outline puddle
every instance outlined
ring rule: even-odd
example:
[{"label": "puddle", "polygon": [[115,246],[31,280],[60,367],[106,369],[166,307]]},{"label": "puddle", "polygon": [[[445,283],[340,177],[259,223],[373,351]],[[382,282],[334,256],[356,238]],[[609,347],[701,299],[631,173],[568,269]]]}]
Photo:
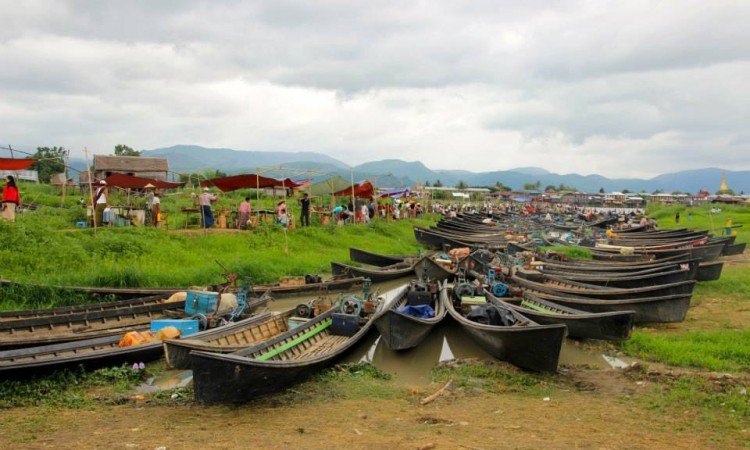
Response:
[{"label": "puddle", "polygon": [[186,387],[192,385],[193,377],[191,370],[169,370],[156,377],[152,377],[147,380],[136,388],[136,392],[143,393],[150,393]]}]

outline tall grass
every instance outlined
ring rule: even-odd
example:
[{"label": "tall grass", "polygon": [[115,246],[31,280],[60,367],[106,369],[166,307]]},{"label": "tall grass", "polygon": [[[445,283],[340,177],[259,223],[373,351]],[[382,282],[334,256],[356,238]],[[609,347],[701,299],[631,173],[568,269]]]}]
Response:
[{"label": "tall grass", "polygon": [[683,333],[660,335],[644,332],[635,332],[629,341],[622,343],[623,349],[629,354],[644,359],[662,362],[670,365],[701,368],[717,371],[741,372],[750,367],[750,331],[731,331],[726,330],[719,332],[698,332],[688,331]]},{"label": "tall grass", "polygon": [[[415,253],[421,250],[413,235],[413,224],[425,226],[434,223],[436,217],[405,221],[378,220],[371,223],[341,226],[319,224],[309,227],[286,231],[277,225],[264,222],[247,232],[235,230],[169,230],[139,227],[105,228],[96,229],[73,227],[76,221],[85,219],[84,209],[68,197],[65,207],[60,207],[60,198],[41,190],[38,200],[43,206],[36,211],[19,214],[16,223],[0,222],[0,278],[48,286],[151,287],[176,287],[213,284],[223,281],[222,273],[227,270],[249,278],[256,283],[275,282],[283,275],[323,274],[330,271],[330,261],[348,261],[348,247],[358,247],[381,253]],[[7,291],[0,299],[0,308],[9,309],[74,304],[83,300],[66,294],[53,294],[43,288],[29,288],[33,291]],[[175,208],[174,198],[162,202]]]}]

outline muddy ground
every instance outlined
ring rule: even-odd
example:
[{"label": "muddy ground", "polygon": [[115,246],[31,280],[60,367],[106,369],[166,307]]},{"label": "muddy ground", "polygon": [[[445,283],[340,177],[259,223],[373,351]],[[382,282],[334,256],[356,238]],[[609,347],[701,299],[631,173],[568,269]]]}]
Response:
[{"label": "muddy ground", "polygon": [[[239,407],[205,406],[193,403],[190,398],[133,394],[90,393],[103,399],[83,408],[18,408],[0,411],[0,449],[60,448],[65,449],[195,449],[255,448],[260,449],[496,449],[501,448],[546,449],[725,449],[750,447],[750,423],[739,429],[721,422],[725,416],[700,407],[678,407],[673,404],[660,405],[659,398],[679,377],[696,375],[696,371],[640,363],[626,369],[597,369],[585,367],[562,367],[559,374],[548,376],[536,387],[525,389],[499,382],[492,390],[452,385],[427,405],[420,402],[446,385],[444,381],[427,386],[395,387],[379,379],[372,394],[354,391],[348,395],[322,394],[312,383],[304,383],[282,395]],[[662,327],[663,331],[724,327],[744,330],[750,322],[750,305],[740,299],[705,298],[692,307],[685,322]],[[750,387],[750,377],[702,372],[707,389],[725,391]],[[732,264],[748,264],[748,259],[734,258]],[[512,374],[516,369],[503,367]]]}]

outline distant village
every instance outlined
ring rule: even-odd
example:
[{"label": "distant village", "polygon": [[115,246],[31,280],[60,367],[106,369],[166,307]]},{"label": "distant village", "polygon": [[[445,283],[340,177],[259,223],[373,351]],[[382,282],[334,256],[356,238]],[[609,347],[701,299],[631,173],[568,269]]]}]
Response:
[{"label": "distant village", "polygon": [[[626,191],[620,192],[582,192],[564,188],[532,189],[512,190],[504,186],[482,187],[456,186],[456,187],[423,185],[410,187],[374,186],[376,194],[395,192],[417,197],[427,197],[448,202],[483,201],[547,202],[551,203],[593,207],[613,207],[640,208],[652,203],[694,206],[711,203],[734,204],[750,204],[750,195],[736,195],[727,184],[726,177],[722,174],[722,179],[717,181],[719,188],[713,194],[707,189],[703,189],[696,193],[670,192],[638,193]],[[65,173],[55,174],[50,180],[50,184],[57,185],[66,184],[70,187],[79,187],[83,190],[88,188],[94,181],[106,178],[114,174],[120,174],[156,180],[167,181],[174,178],[166,158],[131,156],[93,155],[93,172],[80,172],[77,177],[69,177]],[[40,182],[38,171],[34,170],[0,170],[0,175],[14,175],[20,180],[35,182]],[[339,184],[346,185],[349,181],[341,179]],[[186,187],[192,187],[189,179]]]}]

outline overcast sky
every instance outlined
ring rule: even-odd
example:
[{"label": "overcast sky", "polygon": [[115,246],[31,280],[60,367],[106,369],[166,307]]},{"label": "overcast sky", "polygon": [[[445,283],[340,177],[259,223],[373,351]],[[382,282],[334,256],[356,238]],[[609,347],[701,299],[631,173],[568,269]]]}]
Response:
[{"label": "overcast sky", "polygon": [[242,150],[319,151],[351,165],[382,159],[420,160],[431,169],[461,169],[479,172],[537,165],[553,172],[644,178],[685,169],[717,167],[733,170],[750,170],[750,1],[545,1],[539,0],[373,1],[155,1],[66,1],[0,0],[0,146],[64,146],[80,157],[87,146],[91,153],[110,154],[117,143],[143,150],[186,144]]}]

